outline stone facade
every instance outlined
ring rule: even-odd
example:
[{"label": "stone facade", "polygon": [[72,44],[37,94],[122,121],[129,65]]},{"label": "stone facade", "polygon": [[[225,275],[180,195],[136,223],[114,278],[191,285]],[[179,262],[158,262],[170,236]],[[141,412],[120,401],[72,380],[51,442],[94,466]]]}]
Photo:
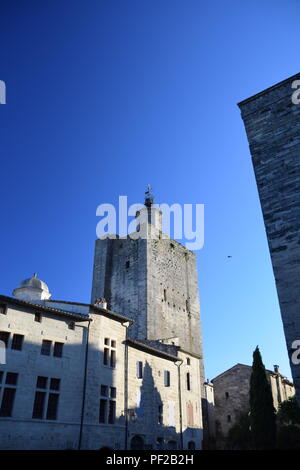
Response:
[{"label": "stone facade", "polygon": [[[185,352],[178,346],[161,344],[156,348],[154,342],[141,342],[129,339],[127,331],[132,319],[93,305],[50,300],[44,300],[34,303],[0,295],[0,334],[9,333],[5,364],[0,364],[1,385],[0,390],[0,449],[99,449],[103,447],[118,449],[137,447],[145,449],[192,448],[200,449],[203,438],[200,389],[201,381],[199,356]],[[40,417],[33,417],[33,409],[41,413],[41,407],[34,406],[37,392],[45,394],[44,411]],[[48,416],[50,395],[59,394],[56,416]],[[12,405],[5,402],[6,389],[16,389]],[[51,346],[47,354],[41,354],[42,340],[51,341]],[[18,374],[16,383],[12,384],[8,373]],[[57,355],[55,343],[63,344],[62,351]],[[16,342],[15,334],[23,336],[23,341]],[[57,379],[61,380],[58,387],[53,385]],[[44,378],[48,379],[46,384],[40,381]],[[14,348],[18,342],[19,350]]]},{"label": "stone facade", "polygon": [[266,230],[279,300],[292,373],[299,403],[300,403],[300,366],[298,358],[292,360],[293,354],[298,345],[293,342],[300,340],[300,239],[300,165],[299,161],[300,149],[300,104],[293,104],[292,95],[296,91],[292,86],[293,82],[300,79],[300,73],[244,101],[239,103],[248,139]]},{"label": "stone facade", "polygon": [[[200,308],[197,271],[195,254],[176,241],[171,239],[162,233],[161,220],[161,212],[154,206],[142,208],[145,213],[140,229],[142,237],[136,232],[125,238],[116,238],[97,239],[95,248],[92,296],[92,303],[98,298],[104,297],[107,301],[109,308],[117,312],[121,312],[134,320],[133,324],[130,328],[130,336],[135,339],[162,340],[179,344],[185,350],[203,357],[202,350],[202,341],[200,323]],[[204,367],[202,358],[200,365],[202,380],[201,390],[204,398]]]},{"label": "stone facade", "polygon": [[[214,391],[216,430],[219,445],[223,438],[227,436],[229,430],[238,420],[241,414],[249,412],[249,401],[250,379],[253,367],[241,364],[237,364],[212,380]],[[278,368],[276,371],[265,370],[270,383],[273,397],[274,407],[278,409],[279,404],[295,394],[295,390],[294,385],[278,372]]]}]

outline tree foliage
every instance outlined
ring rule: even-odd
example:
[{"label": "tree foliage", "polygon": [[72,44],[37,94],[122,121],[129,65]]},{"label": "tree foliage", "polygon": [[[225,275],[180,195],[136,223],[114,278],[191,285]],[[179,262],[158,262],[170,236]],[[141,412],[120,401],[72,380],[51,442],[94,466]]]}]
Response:
[{"label": "tree foliage", "polygon": [[300,424],[300,408],[297,401],[296,396],[295,394],[294,396],[282,402],[279,406],[277,416],[278,423],[282,425],[291,425]]},{"label": "tree foliage", "polygon": [[249,412],[245,412],[240,414],[239,418],[236,424],[231,427],[228,433],[226,441],[226,448],[229,450],[247,450],[251,449],[252,441],[251,437]]},{"label": "tree foliage", "polygon": [[253,353],[253,359],[252,372],[250,382],[250,419],[251,431],[254,449],[274,449],[276,440],[276,412],[273,404],[273,400],[270,383],[269,384],[264,366],[258,346]]}]

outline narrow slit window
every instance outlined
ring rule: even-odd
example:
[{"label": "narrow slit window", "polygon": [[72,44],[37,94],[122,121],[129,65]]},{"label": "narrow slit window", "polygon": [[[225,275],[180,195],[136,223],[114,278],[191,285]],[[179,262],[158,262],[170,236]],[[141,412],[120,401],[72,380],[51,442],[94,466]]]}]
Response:
[{"label": "narrow slit window", "polygon": [[187,390],[190,391],[191,389],[191,379],[189,371],[186,375],[186,382]]}]

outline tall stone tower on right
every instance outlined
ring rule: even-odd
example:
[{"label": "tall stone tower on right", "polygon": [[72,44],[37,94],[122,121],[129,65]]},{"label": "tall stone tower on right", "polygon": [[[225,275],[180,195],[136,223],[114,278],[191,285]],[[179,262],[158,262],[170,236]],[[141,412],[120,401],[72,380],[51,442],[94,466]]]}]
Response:
[{"label": "tall stone tower on right", "polygon": [[292,98],[295,93],[296,81],[300,79],[299,73],[239,103],[248,139],[264,220],[276,283],[289,358],[298,401],[300,405],[300,367],[295,352],[300,346],[300,105]]}]

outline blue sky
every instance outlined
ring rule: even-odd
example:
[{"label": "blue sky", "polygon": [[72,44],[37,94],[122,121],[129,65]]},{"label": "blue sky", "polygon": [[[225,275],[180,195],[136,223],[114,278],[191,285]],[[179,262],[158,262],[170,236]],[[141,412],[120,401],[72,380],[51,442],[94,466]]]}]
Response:
[{"label": "blue sky", "polygon": [[2,0],[0,8],[0,77],[7,85],[7,104],[0,106],[1,183],[0,188],[1,222],[1,294],[9,295],[19,282],[37,271],[40,278],[47,282],[54,298],[88,302],[90,297],[97,206],[102,203],[116,203],[119,195],[128,195],[129,203],[142,202],[146,183],[152,184],[158,203],[205,203],[205,246],[197,254],[198,262],[206,376],[211,378],[238,362],[251,364],[253,349],[259,344],[266,368],[277,363],[286,376],[290,373],[277,297],[258,196],[243,124],[236,103],[298,72],[299,17],[300,6],[297,1],[255,1],[145,0],[33,1]]}]

